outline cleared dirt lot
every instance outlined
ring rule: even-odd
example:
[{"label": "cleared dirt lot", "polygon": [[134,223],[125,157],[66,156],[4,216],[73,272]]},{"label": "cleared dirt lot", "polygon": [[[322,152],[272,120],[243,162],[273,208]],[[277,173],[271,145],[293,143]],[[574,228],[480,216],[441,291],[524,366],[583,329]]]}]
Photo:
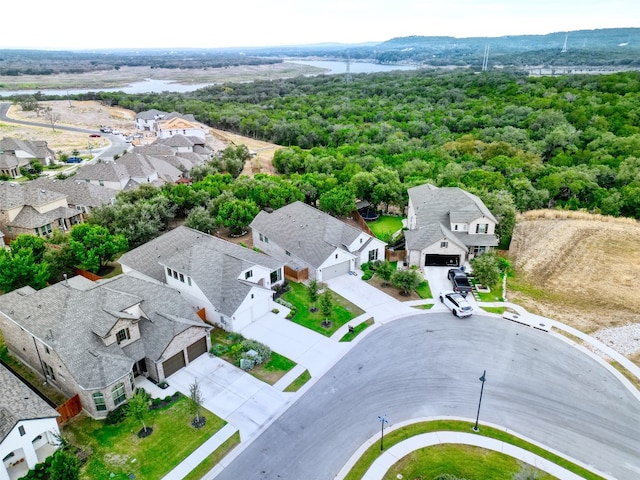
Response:
[{"label": "cleared dirt lot", "polygon": [[640,290],[637,285],[640,274],[640,223],[631,219],[617,219],[578,212],[537,211],[526,213],[519,218],[510,249],[510,256],[527,293],[508,291],[509,300],[522,305],[531,311],[556,319],[595,336],[636,361],[640,360]]},{"label": "cleared dirt lot", "polygon": [[[43,108],[51,108],[53,112],[59,115],[59,120],[55,125],[64,125],[98,130],[101,125],[107,125],[124,133],[134,132],[135,112],[117,107],[107,107],[96,101],[64,101],[39,102]],[[11,137],[29,140],[45,140],[55,152],[71,153],[75,148],[84,153],[90,148],[96,149],[106,145],[105,138],[90,138],[87,134],[49,128],[43,128],[0,122],[0,137]],[[233,144],[237,145],[245,144],[255,155],[246,163],[242,175],[252,176],[258,173],[274,174],[272,163],[274,153],[281,146],[211,128],[210,133],[226,145]],[[34,112],[24,112],[19,105],[13,105],[8,112],[9,118],[47,123],[42,114],[38,115]],[[144,137],[141,142],[146,143],[153,141],[155,137]]]}]

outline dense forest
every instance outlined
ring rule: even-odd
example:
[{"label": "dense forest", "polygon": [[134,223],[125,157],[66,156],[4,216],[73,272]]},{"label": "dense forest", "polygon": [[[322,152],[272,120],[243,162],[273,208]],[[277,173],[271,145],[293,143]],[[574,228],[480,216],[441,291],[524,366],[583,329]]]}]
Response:
[{"label": "dense forest", "polygon": [[406,204],[406,188],[428,181],[440,186],[458,186],[478,193],[482,198],[499,197],[489,202],[494,207],[512,204],[517,211],[548,207],[575,209],[640,218],[640,73],[535,78],[508,72],[487,73],[414,71],[356,75],[348,83],[339,75],[216,86],[186,94],[123,95],[114,92],[84,95],[138,111],[152,109],[190,113],[206,124],[290,147],[279,151],[274,159],[278,172],[293,180],[312,202],[330,187],[350,184],[357,197],[403,208]]},{"label": "dense forest", "polygon": [[155,68],[178,69],[191,69],[222,68],[241,65],[254,65],[280,63],[281,59],[269,58],[260,58],[236,54],[217,52],[206,50],[148,51],[131,52],[127,51],[112,52],[42,51],[40,50],[0,50],[0,75],[12,76],[29,75],[49,75],[61,73],[78,74],[97,71],[117,70],[124,66],[135,67],[141,66]]}]

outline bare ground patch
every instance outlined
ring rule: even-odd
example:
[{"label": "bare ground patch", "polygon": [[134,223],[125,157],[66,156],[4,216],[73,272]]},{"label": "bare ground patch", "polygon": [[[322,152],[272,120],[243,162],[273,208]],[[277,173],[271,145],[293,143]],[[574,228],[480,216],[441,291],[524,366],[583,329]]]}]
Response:
[{"label": "bare ground patch", "polygon": [[533,211],[519,218],[509,252],[513,264],[517,272],[517,278],[510,283],[509,299],[536,313],[553,318],[602,339],[621,353],[628,355],[640,351],[640,335],[627,335],[630,326],[640,324],[640,290],[637,285],[640,274],[640,225],[637,221],[628,219],[616,219],[582,213],[559,212],[557,218],[544,218],[554,213],[537,214]]}]

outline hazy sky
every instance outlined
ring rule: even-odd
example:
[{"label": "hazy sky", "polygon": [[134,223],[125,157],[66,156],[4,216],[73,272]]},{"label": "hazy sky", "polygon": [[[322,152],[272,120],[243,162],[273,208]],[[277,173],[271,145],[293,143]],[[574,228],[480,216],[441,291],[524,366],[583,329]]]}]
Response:
[{"label": "hazy sky", "polygon": [[640,0],[273,0],[195,0],[182,2],[161,0],[156,2],[124,0],[87,1],[83,0],[62,0],[37,3],[20,0],[11,3],[10,10],[3,9],[3,21],[0,30],[0,48],[82,49],[117,48],[227,47],[296,45],[326,42],[354,43],[386,40],[394,37],[414,35],[443,35],[459,37],[540,34],[573,30],[620,27],[640,27]]}]

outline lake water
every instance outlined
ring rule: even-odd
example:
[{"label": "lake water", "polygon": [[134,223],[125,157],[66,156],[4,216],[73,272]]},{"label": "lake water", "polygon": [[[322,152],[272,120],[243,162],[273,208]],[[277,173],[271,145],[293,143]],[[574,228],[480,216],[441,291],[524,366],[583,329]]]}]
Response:
[{"label": "lake water", "polygon": [[[107,92],[116,92],[121,91],[128,94],[171,92],[183,93],[197,90],[214,84],[215,83],[196,84],[186,85],[173,82],[169,80],[148,79],[143,81],[133,83],[129,85],[117,88],[85,89],[51,89],[29,90],[0,90],[0,97],[7,97],[17,95],[32,95],[39,92],[43,95],[59,95],[63,96],[81,94],[100,91]],[[414,70],[416,66],[402,65],[385,65],[373,63],[351,61],[350,66],[351,73],[370,73],[400,70]],[[325,69],[324,74],[346,74],[346,63],[339,61],[311,61],[292,59],[287,59],[286,62],[308,65]]]}]

